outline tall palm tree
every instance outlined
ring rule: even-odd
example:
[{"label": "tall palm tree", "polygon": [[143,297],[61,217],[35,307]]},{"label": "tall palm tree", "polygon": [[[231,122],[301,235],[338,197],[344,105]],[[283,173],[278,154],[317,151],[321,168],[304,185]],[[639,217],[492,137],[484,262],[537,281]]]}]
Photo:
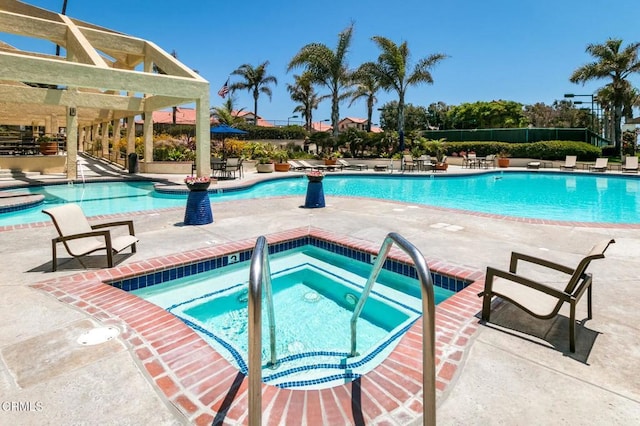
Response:
[{"label": "tall palm tree", "polygon": [[252,94],[254,101],[254,111],[253,111],[257,124],[258,114],[258,99],[261,93],[266,94],[271,101],[272,95],[272,91],[269,85],[273,84],[277,85],[277,78],[271,75],[267,75],[266,69],[270,61],[266,61],[256,67],[249,64],[244,64],[232,72],[231,74],[240,76],[245,80],[239,82],[233,83],[229,88],[230,91],[245,90]]},{"label": "tall palm tree", "polygon": [[419,60],[411,72],[409,72],[409,62],[410,51],[406,41],[399,45],[384,37],[380,36],[375,36],[371,38],[381,51],[375,66],[375,74],[379,82],[381,88],[387,91],[394,90],[398,95],[398,125],[399,149],[404,151],[404,111],[406,90],[410,86],[414,86],[422,83],[433,84],[433,79],[430,70],[439,62],[448,56],[444,54],[433,54],[425,58]]},{"label": "tall palm tree", "polygon": [[331,116],[334,137],[338,137],[339,107],[340,101],[349,97],[350,93],[346,89],[352,84],[346,60],[353,33],[353,24],[340,33],[335,51],[320,43],[311,43],[303,47],[291,60],[288,67],[288,72],[295,68],[304,67],[310,74],[314,82],[329,88],[332,101]]},{"label": "tall palm tree", "polygon": [[640,43],[632,43],[622,49],[622,39],[609,39],[603,44],[589,44],[586,49],[587,53],[594,57],[595,61],[582,66],[575,70],[570,77],[570,82],[583,84],[588,81],[606,78],[611,80],[611,98],[614,126],[614,138],[616,149],[621,150],[621,118],[623,113],[625,92],[628,91],[628,83],[627,79],[631,74],[640,72],[640,59],[638,54]]},{"label": "tall palm tree", "polygon": [[307,131],[310,131],[312,127],[312,120],[313,110],[318,108],[320,102],[329,97],[329,95],[319,95],[315,90],[313,86],[313,80],[311,74],[306,72],[301,75],[294,75],[295,84],[287,84],[287,89],[292,100],[299,103],[293,111],[300,113],[305,120],[305,127]]},{"label": "tall palm tree", "polygon": [[373,110],[373,107],[377,101],[376,94],[380,88],[379,82],[376,76],[375,69],[376,65],[370,61],[363,64],[354,72],[352,77],[356,87],[351,96],[351,101],[349,106],[352,106],[354,102],[361,98],[365,98],[367,105],[367,131],[371,133],[371,126]]}]

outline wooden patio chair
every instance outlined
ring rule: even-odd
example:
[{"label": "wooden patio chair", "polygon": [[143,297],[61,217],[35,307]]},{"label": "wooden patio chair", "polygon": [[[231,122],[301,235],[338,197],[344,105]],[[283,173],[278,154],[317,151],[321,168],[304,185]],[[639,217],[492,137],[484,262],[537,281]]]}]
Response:
[{"label": "wooden patio chair", "polygon": [[[111,222],[102,224],[90,225],[80,206],[76,204],[71,203],[42,210],[51,217],[59,236],[52,239],[52,272],[57,270],[57,257],[56,248],[58,243],[62,243],[69,254],[75,258],[86,268],[84,264],[80,258],[98,250],[106,250],[108,267],[113,267],[113,255],[118,253],[131,246],[131,253],[136,253],[136,244],[139,240],[134,233],[133,220]],[[102,228],[116,227],[117,226],[128,226],[128,235],[112,237],[110,230]]]},{"label": "wooden patio chair", "polygon": [[[491,301],[494,295],[505,301],[509,302],[533,316],[540,319],[550,319],[557,315],[564,303],[568,303],[570,307],[569,333],[570,351],[575,353],[575,337],[576,307],[582,296],[587,292],[588,319],[592,319],[592,276],[586,270],[592,260],[604,258],[604,253],[610,244],[614,243],[614,239],[606,239],[594,245],[587,255],[581,260],[575,269],[547,260],[524,254],[513,252],[511,256],[510,267],[508,272],[491,267],[487,267],[484,291],[477,295],[483,297],[482,320],[489,322],[491,310]],[[570,276],[568,282],[564,288],[556,287],[527,278],[517,273],[518,261],[528,262],[561,272]]]}]

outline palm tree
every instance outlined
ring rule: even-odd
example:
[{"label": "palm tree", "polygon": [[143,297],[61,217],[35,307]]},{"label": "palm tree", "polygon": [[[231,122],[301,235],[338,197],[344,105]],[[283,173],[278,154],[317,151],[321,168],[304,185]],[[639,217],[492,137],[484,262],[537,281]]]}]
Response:
[{"label": "palm tree", "polygon": [[585,83],[591,80],[610,78],[611,99],[614,127],[614,138],[616,149],[621,150],[621,118],[623,113],[625,93],[629,87],[627,79],[632,73],[640,72],[640,59],[638,55],[640,43],[632,43],[621,50],[622,40],[618,39],[609,39],[603,44],[589,44],[585,51],[597,60],[580,67],[573,72],[569,80],[574,83]]},{"label": "palm tree", "polygon": [[242,109],[236,111],[234,106],[235,102],[235,96],[229,96],[225,101],[222,106],[218,107],[212,107],[210,110],[210,115],[216,118],[220,124],[225,124],[231,126],[244,123],[244,119],[238,116],[239,112],[243,111],[243,107]]},{"label": "palm tree", "polygon": [[258,100],[260,93],[266,94],[271,101],[272,95],[272,91],[269,85],[273,84],[277,85],[277,78],[266,73],[266,69],[270,61],[266,61],[256,67],[255,68],[249,64],[244,64],[242,65],[231,73],[233,75],[238,75],[242,77],[244,81],[234,83],[229,87],[230,91],[245,90],[252,94],[254,101],[254,115],[257,124],[258,114]]},{"label": "palm tree", "polygon": [[301,75],[294,75],[295,84],[287,84],[287,89],[289,92],[292,100],[299,103],[293,111],[294,113],[298,112],[305,120],[305,127],[307,131],[310,131],[312,127],[312,114],[313,110],[318,108],[320,102],[329,97],[329,95],[320,95],[316,93],[313,84],[313,80],[311,74],[306,72]]},{"label": "palm tree", "polygon": [[376,93],[381,88],[375,73],[375,64],[371,62],[368,62],[363,64],[354,72],[352,77],[356,87],[351,96],[350,107],[356,101],[361,98],[366,99],[367,107],[367,131],[371,133],[371,126],[373,110],[373,106],[377,102]]},{"label": "palm tree", "polygon": [[381,52],[375,65],[375,74],[379,82],[381,88],[387,91],[395,90],[398,95],[398,125],[399,147],[400,151],[404,150],[404,115],[405,97],[407,88],[422,83],[432,84],[433,80],[430,70],[439,62],[448,56],[444,54],[433,54],[418,61],[412,72],[408,73],[410,52],[406,41],[399,45],[384,37],[380,36],[375,36],[371,38],[377,45],[380,48]]},{"label": "palm tree", "polygon": [[334,138],[338,136],[339,108],[339,102],[344,99],[350,96],[349,92],[345,91],[351,84],[350,72],[347,67],[346,58],[353,32],[353,24],[352,24],[338,35],[338,43],[334,51],[325,45],[320,43],[311,43],[303,47],[291,60],[288,67],[288,72],[295,68],[304,67],[309,72],[312,77],[313,82],[320,84],[329,88],[330,94],[332,100],[331,117]]}]

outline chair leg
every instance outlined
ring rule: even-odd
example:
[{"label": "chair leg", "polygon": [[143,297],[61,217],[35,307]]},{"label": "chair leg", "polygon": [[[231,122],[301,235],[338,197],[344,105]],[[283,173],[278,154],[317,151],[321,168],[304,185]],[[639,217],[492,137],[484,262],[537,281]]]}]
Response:
[{"label": "chair leg", "polygon": [[52,241],[52,272],[55,272],[57,269],[57,258],[56,245],[56,241],[54,238]]},{"label": "chair leg", "polygon": [[592,287],[590,284],[587,290],[587,299],[588,315],[588,319],[592,319]]},{"label": "chair leg", "polygon": [[571,302],[570,305],[570,322],[569,327],[570,327],[569,331],[570,347],[570,352],[574,353],[575,351],[575,327],[576,329],[575,320],[575,316],[576,306],[575,302]]}]

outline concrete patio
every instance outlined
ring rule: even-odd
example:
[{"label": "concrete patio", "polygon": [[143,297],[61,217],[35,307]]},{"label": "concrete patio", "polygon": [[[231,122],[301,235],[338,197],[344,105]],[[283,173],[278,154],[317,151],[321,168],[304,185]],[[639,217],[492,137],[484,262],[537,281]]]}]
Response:
[{"label": "concrete patio", "polygon": [[[629,425],[640,424],[640,382],[635,374],[640,368],[640,289],[636,272],[640,267],[640,226],[597,226],[585,224],[546,224],[387,201],[333,197],[327,196],[327,208],[308,210],[299,208],[301,200],[295,197],[235,201],[213,204],[215,223],[201,226],[180,226],[185,211],[178,209],[132,215],[140,241],[136,254],[118,257],[121,265],[201,247],[207,247],[308,225],[380,244],[389,231],[398,232],[418,247],[426,257],[443,259],[448,263],[482,271],[489,265],[507,269],[510,251],[529,253],[572,266],[600,239],[615,238],[604,259],[595,261],[590,268],[594,276],[594,318],[586,322],[586,298],[578,308],[577,352],[568,352],[568,310],[553,320],[538,321],[507,305],[497,307],[490,324],[481,324],[468,342],[466,353],[445,391],[438,396],[437,423],[445,425],[527,424],[546,425],[604,424]],[[165,425],[198,423],[200,417],[170,403],[122,338],[78,351],[76,340],[81,333],[101,324],[121,327],[93,317],[30,286],[42,280],[85,272],[77,261],[61,262],[58,272],[50,273],[52,226],[0,231],[0,252],[3,277],[0,326],[0,424],[98,424]],[[105,163],[92,164],[95,176],[123,177]],[[219,182],[226,187],[265,177],[249,171],[241,181]],[[29,176],[28,182],[53,181],[61,176]],[[100,268],[105,258],[99,255],[88,261],[91,268]],[[182,176],[156,176],[146,176],[180,183]],[[10,177],[0,179],[0,187],[15,183]],[[389,419],[386,424],[403,425],[402,419]],[[469,172],[452,165],[448,173]],[[274,424],[266,415],[263,424]]]}]

